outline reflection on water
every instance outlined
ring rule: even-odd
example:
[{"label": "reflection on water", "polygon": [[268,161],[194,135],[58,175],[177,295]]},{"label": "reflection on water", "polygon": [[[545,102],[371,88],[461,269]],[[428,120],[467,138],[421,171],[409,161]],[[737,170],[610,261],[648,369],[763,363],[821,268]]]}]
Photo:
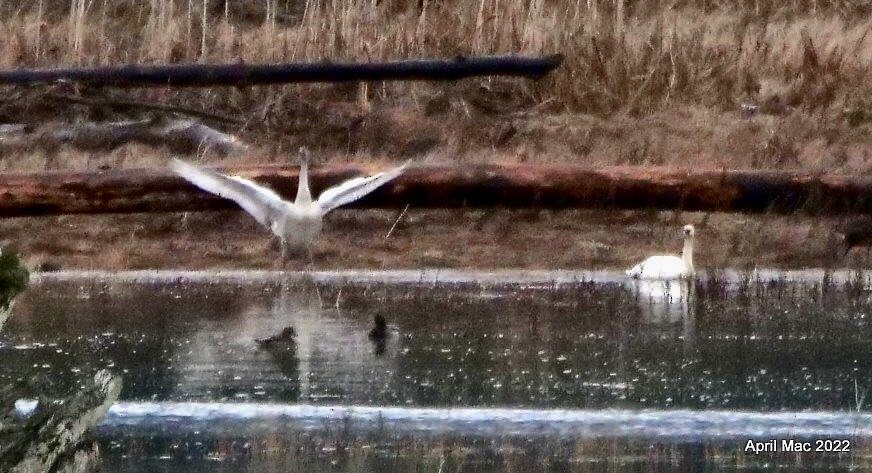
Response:
[{"label": "reflection on water", "polygon": [[688,318],[693,304],[692,295],[695,290],[695,285],[688,281],[676,280],[665,281],[647,280],[628,280],[626,284],[636,298],[642,320],[652,324],[658,324],[681,323]]},{"label": "reflection on water", "polygon": [[[46,392],[21,392],[21,397],[67,392],[104,367],[124,374],[123,402],[172,402],[381,406],[564,409],[739,409],[753,412],[855,410],[860,391],[872,386],[872,331],[868,323],[872,300],[864,285],[811,285],[774,281],[758,284],[727,284],[712,280],[701,282],[578,282],[555,285],[401,284],[389,286],[366,282],[314,286],[310,283],[278,284],[271,282],[214,284],[206,282],[155,285],[67,282],[45,282],[23,294],[0,336],[0,379],[5,385],[41,373],[52,377]],[[316,450],[276,464],[296,465],[326,457],[328,466],[340,454],[321,450],[338,441],[335,426],[322,433],[257,430],[246,438],[248,424],[225,431],[182,434],[157,425],[146,432],[133,426],[104,432],[109,451],[146,461],[136,467],[149,468],[164,455],[190,470],[209,469],[197,462],[210,455],[246,459],[247,468],[257,464],[251,445],[292,444]],[[373,452],[422,451],[447,443],[474,453],[477,439],[397,440],[407,435],[386,431],[370,442],[367,432],[357,432],[350,442],[373,447],[361,455],[372,469],[387,457]],[[470,464],[498,466],[522,449],[533,457],[573,462],[578,450],[555,441],[555,450],[531,453],[507,438],[504,445],[488,454],[500,461]],[[397,330],[390,333],[383,350],[369,338],[374,314],[382,313]],[[297,332],[293,343],[264,348],[255,341],[278,334],[288,326]],[[648,448],[625,438],[628,458]],[[415,461],[435,461],[434,470],[447,456],[424,454]],[[657,448],[683,451],[689,443],[666,443]],[[115,466],[133,467],[119,456]],[[734,449],[733,442],[716,448]]]},{"label": "reflection on water", "polygon": [[687,280],[678,280],[660,281],[656,280],[630,279],[625,284],[636,299],[636,303],[641,320],[653,326],[666,326],[679,323],[682,328],[682,339],[686,355],[691,356],[688,350],[692,350],[695,344],[696,337],[695,322],[695,308],[696,284]]},{"label": "reflection on water", "polygon": [[[872,305],[865,288],[805,286],[792,283],[734,286],[711,283],[635,283],[579,283],[558,288],[391,286],[368,284],[313,289],[311,285],[182,285],[159,287],[44,284],[23,294],[0,339],[0,381],[7,383],[39,372],[51,374],[59,392],[74,385],[107,366],[125,374],[124,400],[191,401],[304,402],[365,405],[622,408],[853,409],[856,387],[872,386],[872,332],[867,321]],[[376,311],[395,327],[381,356],[368,336]],[[291,350],[265,350],[254,341],[277,334],[290,325],[298,334]]]}]

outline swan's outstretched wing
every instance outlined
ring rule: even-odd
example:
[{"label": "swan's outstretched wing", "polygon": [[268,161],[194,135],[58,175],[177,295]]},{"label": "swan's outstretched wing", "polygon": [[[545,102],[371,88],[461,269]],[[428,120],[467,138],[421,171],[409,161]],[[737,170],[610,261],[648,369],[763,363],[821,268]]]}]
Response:
[{"label": "swan's outstretched wing", "polygon": [[374,191],[381,186],[397,177],[403,173],[407,167],[410,161],[407,161],[402,165],[393,169],[367,177],[360,177],[349,180],[339,185],[328,189],[321,193],[317,200],[322,213],[325,214],[331,210],[355,201]]},{"label": "swan's outstretched wing", "polygon": [[199,188],[224,198],[232,200],[250,214],[260,223],[270,229],[273,222],[279,217],[287,206],[280,196],[271,190],[256,184],[249,180],[235,176],[227,176],[206,168],[190,164],[174,158],[170,163],[171,168],[174,172]]}]

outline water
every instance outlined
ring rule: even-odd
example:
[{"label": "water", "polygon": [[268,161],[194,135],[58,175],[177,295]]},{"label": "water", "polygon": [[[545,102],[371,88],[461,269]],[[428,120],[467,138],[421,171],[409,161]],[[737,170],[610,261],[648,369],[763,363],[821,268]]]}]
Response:
[{"label": "water", "polygon": [[[747,284],[710,279],[694,284],[631,284],[607,272],[526,276],[393,273],[389,284],[364,274],[285,281],[264,273],[244,276],[165,278],[61,275],[40,280],[16,302],[15,313],[0,336],[0,382],[11,383],[46,374],[38,387],[22,388],[21,398],[66,393],[106,366],[124,376],[123,394],[98,432],[110,471],[254,471],[280,469],[367,471],[460,471],[629,469],[755,468],[782,464],[794,468],[866,466],[872,416],[861,398],[872,382],[871,293],[860,279],[805,274],[798,282],[775,279]],[[748,455],[741,452],[747,438],[852,438],[851,453]],[[275,334],[291,324],[299,335],[294,346],[262,350],[254,340]],[[384,314],[394,332],[383,347],[368,338],[374,313]]]}]

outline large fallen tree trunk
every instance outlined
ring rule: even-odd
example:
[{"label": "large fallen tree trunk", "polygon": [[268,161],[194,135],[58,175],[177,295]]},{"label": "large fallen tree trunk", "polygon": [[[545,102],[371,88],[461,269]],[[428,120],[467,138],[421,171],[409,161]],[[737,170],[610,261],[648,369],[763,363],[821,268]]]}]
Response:
[{"label": "large fallen tree trunk", "polygon": [[[858,212],[872,212],[872,179],[866,177],[801,173],[738,171],[698,171],[663,168],[613,167],[590,169],[568,165],[492,165],[437,166],[413,166],[402,176],[351,206],[362,208],[434,208],[485,207],[668,209],[682,209],[690,211],[799,212],[814,214]],[[0,175],[0,217],[64,214],[188,211],[235,208],[235,204],[202,191],[163,168],[92,172],[55,172]],[[295,196],[298,171],[295,166],[240,166],[219,169],[223,172],[249,177],[268,185],[287,198]],[[375,166],[349,165],[329,165],[314,169],[311,178],[315,193],[350,178],[376,172]]]},{"label": "large fallen tree trunk", "polygon": [[405,60],[378,63],[294,63],[259,65],[238,64],[218,65],[189,64],[173,65],[132,65],[79,69],[20,69],[0,72],[0,84],[25,85],[54,82],[61,80],[87,83],[94,86],[140,87],[149,86],[177,86],[194,87],[217,86],[239,86],[304,82],[334,82],[400,80],[429,80],[434,81],[455,80],[475,76],[498,75],[540,78],[560,65],[563,59],[560,54],[536,58],[529,58],[513,56],[459,57],[452,59]]}]

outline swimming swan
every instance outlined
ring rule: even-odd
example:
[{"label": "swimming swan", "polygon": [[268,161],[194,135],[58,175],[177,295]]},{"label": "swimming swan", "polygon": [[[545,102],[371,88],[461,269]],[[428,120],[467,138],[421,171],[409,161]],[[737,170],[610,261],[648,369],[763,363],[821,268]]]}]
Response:
[{"label": "swimming swan", "polygon": [[657,279],[664,280],[686,278],[694,276],[693,255],[693,247],[695,231],[693,225],[687,225],[683,227],[684,241],[684,245],[681,257],[670,255],[664,255],[652,256],[628,270],[625,272],[629,277],[640,279]]},{"label": "swimming swan", "polygon": [[209,169],[174,159],[169,164],[173,171],[199,188],[235,202],[280,239],[283,264],[287,261],[290,249],[306,249],[311,262],[313,258],[313,246],[321,231],[324,215],[336,208],[360,199],[403,173],[409,162],[393,169],[370,176],[355,178],[323,191],[316,201],[312,199],[308,181],[308,152],[301,147],[301,165],[296,200],[292,203],[284,200],[270,189],[238,176],[227,176]]}]

